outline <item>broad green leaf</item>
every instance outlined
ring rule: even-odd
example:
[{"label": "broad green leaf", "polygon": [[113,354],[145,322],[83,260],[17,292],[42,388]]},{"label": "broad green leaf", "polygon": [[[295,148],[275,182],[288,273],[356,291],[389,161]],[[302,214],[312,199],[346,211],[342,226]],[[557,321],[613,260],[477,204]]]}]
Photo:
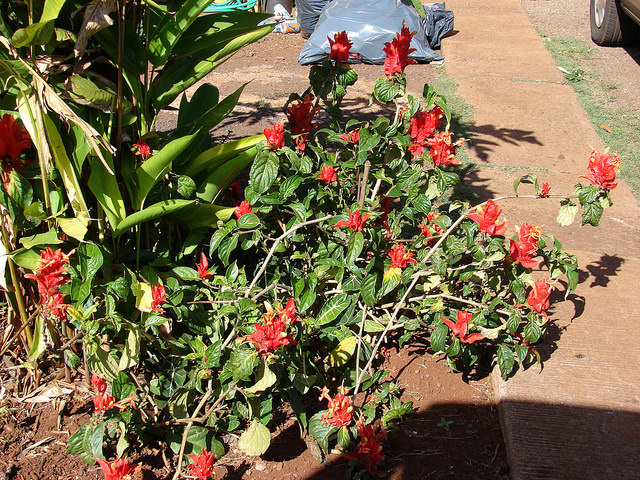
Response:
[{"label": "broad green leaf", "polygon": [[530,320],[525,326],[523,332],[524,339],[531,344],[532,344],[538,341],[542,334],[542,330],[540,326],[536,320]]},{"label": "broad green leaf", "polygon": [[328,411],[324,410],[313,415],[309,420],[309,432],[316,440],[323,451],[328,452],[329,450],[329,437],[338,430],[339,427],[328,424],[321,416]]},{"label": "broad green leaf", "polygon": [[244,389],[244,391],[251,394],[255,394],[263,391],[267,389],[275,384],[277,380],[276,374],[263,362],[262,362],[258,371],[257,375],[257,379],[256,383],[252,386]]},{"label": "broad green leaf", "polygon": [[92,279],[103,264],[103,255],[98,246],[89,242],[79,244],[77,249],[77,253],[79,261],[79,265],[80,275],[85,279]]},{"label": "broad green leaf", "polygon": [[30,361],[35,362],[46,349],[45,332],[45,328],[46,328],[44,320],[43,315],[38,315],[36,319],[33,331],[33,335],[31,347],[30,351],[28,356]]},{"label": "broad green leaf", "polygon": [[582,225],[590,224],[594,226],[598,226],[600,222],[604,209],[600,202],[596,201],[593,201],[584,205],[582,216]]},{"label": "broad green leaf", "polygon": [[113,382],[117,376],[118,366],[117,362],[110,353],[101,348],[101,346],[89,346],[85,343],[85,351],[87,363],[91,372],[103,377],[109,382]]},{"label": "broad green leaf", "polygon": [[383,276],[382,291],[381,289],[380,296],[382,297],[390,292],[398,286],[402,277],[402,269],[398,267],[389,267],[385,272]]},{"label": "broad green leaf", "polygon": [[354,353],[358,342],[357,337],[353,336],[350,336],[345,338],[340,342],[336,348],[331,351],[329,358],[329,363],[331,367],[338,367],[342,366],[348,362],[351,357]]},{"label": "broad green leaf", "polygon": [[259,218],[253,213],[249,213],[241,216],[237,222],[237,227],[240,229],[252,229],[258,226],[260,222]]},{"label": "broad green leaf", "polygon": [[62,243],[62,241],[58,239],[58,236],[56,231],[52,229],[45,233],[21,238],[19,241],[24,248],[29,249],[36,246],[40,246],[57,245]]},{"label": "broad green leaf", "polygon": [[139,190],[135,192],[137,208],[141,208],[146,197],[154,186],[169,170],[172,162],[181,154],[185,151],[197,136],[197,132],[177,139],[170,142],[154,155],[142,163],[135,171],[135,176]]},{"label": "broad green leaf", "polygon": [[448,336],[449,330],[447,326],[443,323],[439,323],[431,335],[430,340],[432,350],[437,353],[445,351],[446,344],[446,340]]},{"label": "broad green leaf", "polygon": [[88,230],[88,220],[83,216],[79,216],[76,218],[64,218],[60,217],[56,218],[56,222],[65,234],[71,237],[75,238],[79,240],[83,240]]},{"label": "broad green leaf", "polygon": [[[90,174],[88,182],[89,189],[103,209],[113,230],[126,216],[126,211],[123,198],[116,177],[108,172],[104,165],[96,158],[90,157],[89,161],[91,165]],[[111,168],[113,168],[113,162],[110,155],[105,154],[106,161]]]},{"label": "broad green leaf", "polygon": [[246,167],[250,165],[254,158],[255,152],[255,148],[250,149],[229,160],[214,170],[200,186],[197,193],[197,197],[208,203],[214,202],[222,192],[226,191],[229,186]]},{"label": "broad green leaf", "polygon": [[146,283],[138,283],[136,287],[136,298],[135,305],[138,310],[148,313],[152,311],[151,307],[152,303],[152,289],[150,285]]},{"label": "broad green leaf", "polygon": [[363,300],[367,306],[372,306],[376,303],[378,296],[376,290],[380,288],[381,284],[379,275],[372,272],[367,275],[362,282],[361,289],[361,295]]},{"label": "broad green leaf", "polygon": [[362,251],[364,244],[364,237],[361,231],[354,231],[351,235],[349,239],[348,248],[346,259],[346,265],[350,265],[354,263]]},{"label": "broad green leaf", "polygon": [[346,294],[339,294],[339,295],[332,297],[322,308],[317,318],[315,323],[318,327],[329,323],[333,321],[345,310],[349,307],[351,300]]},{"label": "broad green leaf", "polygon": [[186,281],[190,281],[197,280],[200,278],[197,271],[190,267],[183,266],[179,266],[172,269],[172,273],[173,273],[181,279]]},{"label": "broad green leaf", "polygon": [[568,226],[572,224],[577,213],[579,209],[577,205],[570,203],[565,203],[561,205],[557,218],[557,222],[561,227]]},{"label": "broad green leaf", "polygon": [[72,351],[67,349],[68,350],[64,350],[64,360],[66,365],[70,368],[74,370],[78,369],[81,363],[81,358]]},{"label": "broad green leaf", "polygon": [[[199,129],[208,131],[215,127],[224,119],[228,116],[236,105],[243,90],[247,84],[245,83],[234,92],[215,105],[208,109],[208,110],[197,115],[191,115],[188,123],[185,122],[184,126],[177,129],[176,134],[187,133]],[[196,96],[199,90],[194,95],[191,103],[202,101]]]},{"label": "broad green leaf", "polygon": [[140,329],[131,325],[129,332],[118,366],[118,371],[122,371],[138,364],[140,353]]},{"label": "broad green leaf", "polygon": [[228,363],[231,370],[232,376],[235,382],[248,380],[247,379],[251,376],[259,361],[257,353],[254,348],[243,348],[234,350],[231,354],[231,357]]},{"label": "broad green leaf", "polygon": [[264,425],[257,420],[254,419],[248,429],[242,433],[238,441],[238,448],[247,455],[258,456],[266,452],[270,444],[270,432]]},{"label": "broad green leaf", "polygon": [[66,449],[66,453],[81,455],[83,460],[91,465],[95,464],[95,458],[104,459],[102,448],[102,444],[104,439],[105,425],[101,420],[97,425],[93,426],[90,422],[81,426],[68,440]]},{"label": "broad green leaf", "polygon": [[364,326],[364,331],[367,333],[376,333],[384,331],[386,325],[372,320],[366,320]]},{"label": "broad green leaf", "polygon": [[373,92],[376,99],[381,103],[389,103],[397,96],[400,91],[399,85],[395,82],[391,81],[384,77],[377,79],[374,85],[374,90]]},{"label": "broad green leaf", "polygon": [[269,150],[262,150],[257,155],[253,163],[250,174],[250,181],[253,187],[258,194],[266,192],[276,179],[278,173],[279,163],[278,157]]},{"label": "broad green leaf", "polygon": [[178,215],[176,215],[172,218],[175,222],[183,224],[192,229],[204,227],[212,228],[216,228],[219,222],[226,222],[232,217],[235,207],[227,207],[210,204],[195,204],[186,207],[180,211]]},{"label": "broad green leaf", "polygon": [[513,369],[515,362],[515,358],[513,352],[510,348],[503,344],[498,346],[497,355],[497,361],[503,378],[505,379],[510,374]]},{"label": "broad green leaf", "polygon": [[128,230],[133,227],[155,219],[178,211],[190,205],[194,205],[195,201],[191,200],[181,200],[168,200],[159,202],[133,214],[128,216],[120,222],[114,230],[113,235],[116,238],[124,233]]},{"label": "broad green leaf", "polygon": [[254,146],[265,139],[265,135],[262,134],[253,136],[215,146],[201,153],[185,166],[184,174],[190,176],[194,176],[204,170],[208,171],[212,171],[220,166],[225,162],[231,158]]}]

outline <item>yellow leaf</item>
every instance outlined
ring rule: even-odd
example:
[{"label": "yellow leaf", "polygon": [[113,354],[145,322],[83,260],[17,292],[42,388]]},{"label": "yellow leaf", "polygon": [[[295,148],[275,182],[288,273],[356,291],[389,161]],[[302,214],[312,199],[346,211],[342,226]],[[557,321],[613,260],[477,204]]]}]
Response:
[{"label": "yellow leaf", "polygon": [[152,303],[152,290],[150,285],[143,283],[138,283],[137,288],[136,299],[136,303],[135,305],[137,309],[143,312],[147,312],[147,313],[152,311],[151,307]]},{"label": "yellow leaf", "polygon": [[88,221],[84,217],[80,216],[76,218],[58,218],[57,222],[60,227],[65,234],[76,239],[83,240],[87,232]]},{"label": "yellow leaf", "polygon": [[346,364],[353,354],[355,350],[357,343],[357,338],[354,336],[349,336],[342,340],[339,344],[330,354],[329,359],[329,363],[331,367],[338,367]]}]

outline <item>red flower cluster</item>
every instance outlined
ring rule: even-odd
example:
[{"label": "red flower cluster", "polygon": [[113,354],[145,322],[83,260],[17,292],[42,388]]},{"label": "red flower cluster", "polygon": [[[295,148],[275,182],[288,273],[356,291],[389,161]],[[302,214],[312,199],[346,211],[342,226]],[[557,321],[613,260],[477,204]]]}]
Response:
[{"label": "red flower cluster", "polygon": [[294,135],[299,135],[295,140],[297,146],[300,151],[304,151],[306,145],[307,135],[316,125],[311,123],[311,119],[320,107],[314,107],[310,95],[305,95],[304,100],[295,100],[286,110],[286,114],[290,125],[291,133]]},{"label": "red flower cluster", "polygon": [[339,137],[345,141],[350,143],[354,145],[359,143],[359,135],[360,129],[356,130],[352,130],[348,132],[345,134],[340,134]]},{"label": "red flower cluster", "polygon": [[348,38],[346,30],[341,32],[336,33],[333,40],[329,37],[326,38],[329,40],[331,50],[329,58],[341,64],[344,64],[348,62],[350,54],[350,50],[352,43]]},{"label": "red flower cluster", "polygon": [[539,227],[530,225],[524,222],[520,228],[516,227],[518,237],[518,241],[510,239],[510,255],[509,257],[514,264],[520,263],[524,268],[536,268],[540,262],[532,259],[537,255],[538,243],[541,232]]},{"label": "red flower cluster", "polygon": [[69,257],[59,249],[54,252],[48,247],[41,251],[41,256],[35,270],[36,274],[26,274],[25,277],[36,281],[40,298],[40,304],[45,305],[48,314],[56,315],[60,320],[66,320],[67,316],[66,311],[68,306],[64,304],[64,296],[60,291],[60,286],[68,282],[70,278],[66,273],[66,265],[69,264]]},{"label": "red flower cluster", "polygon": [[338,180],[337,173],[337,168],[324,164],[321,171],[317,178],[324,181],[328,184],[332,184]]},{"label": "red flower cluster", "polygon": [[390,80],[393,76],[402,74],[407,65],[417,63],[414,59],[409,58],[409,54],[417,50],[410,47],[412,37],[418,32],[410,32],[403,22],[401,32],[396,34],[396,37],[390,42],[386,42],[383,50],[386,55],[384,66],[385,74]]},{"label": "red flower cluster", "polygon": [[198,276],[199,274],[200,279],[204,280],[211,277],[212,273],[208,270],[208,261],[204,253],[205,252],[201,252],[200,263],[196,264],[197,270]]},{"label": "red flower cluster", "polygon": [[160,306],[166,303],[166,294],[164,286],[160,284],[156,286],[152,286],[152,296],[151,309],[161,314],[165,312]]},{"label": "red flower cluster", "polygon": [[612,190],[618,185],[614,182],[616,178],[616,168],[619,168],[621,160],[617,155],[612,156],[606,153],[600,153],[595,150],[593,150],[589,159],[588,168],[590,172],[580,177],[586,178],[594,185],[599,186],[603,189]]},{"label": "red flower cluster", "polygon": [[345,455],[348,460],[358,460],[363,467],[372,475],[377,475],[381,473],[376,466],[386,457],[382,452],[382,440],[385,436],[385,432],[375,433],[374,428],[370,425],[364,425],[362,417],[357,423],[357,428],[359,439],[355,452],[347,452]]},{"label": "red flower cluster", "polygon": [[279,309],[275,313],[270,309],[263,315],[262,322],[255,325],[255,330],[247,339],[253,342],[259,354],[264,357],[278,350],[284,345],[296,345],[297,343],[292,337],[286,333],[287,326],[300,319],[296,313],[294,300],[290,299],[285,308]]},{"label": "red flower cluster", "polygon": [[451,134],[448,130],[436,133],[433,138],[427,141],[427,144],[431,147],[430,156],[435,166],[437,167],[441,165],[457,165],[460,163],[455,157],[455,147],[463,145],[464,139],[460,139],[455,142],[452,141]]},{"label": "red flower cluster", "polygon": [[[441,214],[437,212],[429,212],[425,218],[424,216],[422,223],[418,225],[421,230],[421,233],[425,238],[430,239],[434,234],[438,234],[442,233],[442,227],[434,222]],[[430,240],[431,243],[434,240]]]},{"label": "red flower cluster", "polygon": [[263,132],[266,138],[269,148],[273,150],[277,150],[283,148],[285,143],[284,136],[284,123],[277,122],[271,127],[265,128]]},{"label": "red flower cluster", "polygon": [[404,244],[397,244],[391,249],[385,249],[391,260],[391,268],[405,268],[410,263],[416,263],[417,261],[414,257],[414,253],[406,251]]},{"label": "red flower cluster", "polygon": [[105,480],[133,480],[133,476],[137,474],[140,467],[135,467],[129,463],[127,459],[119,459],[111,463],[104,460],[96,458],[96,462],[100,465],[105,476]]},{"label": "red flower cluster", "polygon": [[93,399],[95,414],[99,414],[117,406],[114,397],[106,393],[107,387],[107,382],[100,377],[94,374],[92,377],[92,385],[93,389],[97,391]]},{"label": "red flower cluster", "polygon": [[201,454],[202,455],[190,454],[188,456],[194,463],[189,465],[191,475],[198,477],[198,480],[206,480],[209,476],[213,475],[213,465],[215,461],[213,454],[205,449],[204,448]]},{"label": "red flower cluster", "polygon": [[31,142],[28,132],[16,122],[16,118],[6,113],[0,120],[0,162],[2,166],[2,179],[5,189],[8,187],[10,176],[13,170],[21,171],[32,161],[19,159],[25,149],[31,147]]},{"label": "red flower cluster", "polygon": [[139,138],[138,143],[133,144],[136,148],[136,154],[142,156],[142,158],[146,160],[150,155],[151,154],[151,150],[149,145],[144,142],[144,140],[140,139]]},{"label": "red flower cluster", "polygon": [[346,427],[350,425],[352,421],[353,409],[351,398],[347,396],[349,390],[342,386],[341,385],[338,389],[338,392],[332,399],[329,395],[329,391],[327,387],[324,387],[320,396],[319,400],[327,399],[328,403],[328,412],[322,415],[322,419],[328,424],[340,427],[344,426]]},{"label": "red flower cluster", "polygon": [[370,216],[370,214],[361,215],[359,209],[352,212],[349,208],[349,220],[342,220],[338,222],[334,225],[335,228],[344,227],[348,227],[354,231],[361,231],[365,225],[366,221]]},{"label": "red flower cluster", "polygon": [[252,210],[253,205],[250,205],[246,199],[240,203],[240,204],[234,211],[235,216],[236,214],[237,219],[241,218],[243,215],[247,214],[254,213]]},{"label": "red flower cluster", "polygon": [[455,324],[450,320],[441,316],[441,320],[451,329],[453,334],[459,338],[464,343],[471,344],[486,337],[478,333],[468,334],[468,325],[472,315],[465,311],[458,311],[457,316],[457,320]]},{"label": "red flower cluster", "polygon": [[548,198],[550,191],[551,187],[549,183],[545,182],[543,182],[541,190],[539,194],[537,195],[541,198]]},{"label": "red flower cluster", "polygon": [[501,224],[498,224],[498,218],[502,211],[495,203],[493,200],[489,200],[484,207],[478,207],[474,213],[467,214],[468,217],[478,223],[480,232],[489,234],[490,236],[499,235],[505,235],[508,225],[506,221]]},{"label": "red flower cluster", "polygon": [[440,107],[436,106],[427,112],[420,111],[410,120],[409,133],[411,137],[412,143],[408,150],[412,153],[412,159],[421,156],[428,138],[432,136],[441,123],[441,119],[444,113]]},{"label": "red flower cluster", "polygon": [[550,305],[549,297],[553,287],[547,283],[544,279],[540,279],[533,284],[532,289],[529,294],[527,300],[529,307],[540,315],[546,317],[546,311]]}]

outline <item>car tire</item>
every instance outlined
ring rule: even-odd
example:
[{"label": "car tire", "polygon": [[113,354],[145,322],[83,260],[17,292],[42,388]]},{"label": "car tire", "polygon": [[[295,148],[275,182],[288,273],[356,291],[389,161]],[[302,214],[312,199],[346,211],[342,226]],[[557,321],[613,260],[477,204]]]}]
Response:
[{"label": "car tire", "polygon": [[623,11],[617,0],[590,0],[590,27],[592,40],[597,44],[603,46],[621,46],[629,44],[638,39],[639,28]]}]

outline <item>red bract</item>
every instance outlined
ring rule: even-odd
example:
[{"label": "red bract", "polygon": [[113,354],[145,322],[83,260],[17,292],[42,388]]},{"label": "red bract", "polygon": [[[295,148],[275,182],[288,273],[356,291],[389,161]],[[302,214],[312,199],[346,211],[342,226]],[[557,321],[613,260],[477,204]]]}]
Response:
[{"label": "red bract", "polygon": [[272,127],[265,128],[263,132],[266,138],[268,144],[270,149],[277,150],[284,147],[284,127],[283,123],[276,122]]},{"label": "red bract", "polygon": [[346,142],[348,142],[354,145],[359,143],[359,134],[360,130],[356,130],[352,130],[348,132],[345,134],[340,134],[339,136]]},{"label": "red bract", "polygon": [[277,318],[272,314],[268,314],[263,317],[263,323],[259,323],[255,325],[255,331],[247,338],[252,341],[260,356],[264,357],[278,350],[284,345],[296,345],[297,343],[291,336],[286,333],[286,324],[281,318]]},{"label": "red bract", "polygon": [[410,263],[416,263],[417,261],[414,257],[414,253],[406,251],[404,244],[397,244],[391,249],[385,249],[391,260],[391,268],[404,268]]},{"label": "red bract", "polygon": [[342,386],[341,385],[338,389],[338,393],[332,398],[329,395],[329,391],[326,386],[323,389],[319,400],[327,399],[328,403],[328,409],[327,413],[323,414],[322,418],[327,424],[341,427],[350,425],[352,421],[353,409],[351,398],[347,396],[349,390]]},{"label": "red bract", "polygon": [[337,168],[324,164],[323,163],[322,171],[318,174],[317,178],[324,181],[328,184],[331,184],[337,181]]},{"label": "red bract", "polygon": [[350,50],[352,43],[348,38],[346,30],[341,32],[336,33],[333,40],[329,37],[327,37],[329,41],[331,49],[330,53],[329,58],[341,64],[347,63],[349,59],[350,54]]},{"label": "red bract", "polygon": [[95,458],[96,462],[100,465],[105,476],[105,480],[132,480],[134,473],[135,475],[136,468],[129,463],[127,459],[119,459],[111,463],[110,463],[102,459]]},{"label": "red bract", "polygon": [[385,75],[390,79],[394,76],[402,74],[406,66],[417,62],[413,59],[409,58],[409,54],[417,50],[410,47],[412,37],[418,32],[410,32],[403,22],[403,26],[400,33],[397,33],[395,38],[390,42],[386,42],[383,50],[386,55],[384,66]]},{"label": "red bract", "polygon": [[252,210],[253,205],[250,205],[246,199],[241,202],[241,203],[234,211],[234,213],[238,219],[242,217],[243,215],[247,214],[254,213]]},{"label": "red bract", "polygon": [[506,221],[501,224],[498,224],[498,218],[502,211],[495,203],[493,200],[489,200],[484,207],[478,207],[474,213],[467,214],[468,217],[478,223],[480,232],[489,234],[490,236],[499,235],[505,235],[508,225]]},{"label": "red bract", "polygon": [[159,313],[164,313],[164,309],[159,307],[165,303],[166,303],[166,299],[165,290],[164,286],[160,284],[156,286],[152,286],[152,296],[151,309]]},{"label": "red bract", "polygon": [[99,393],[94,396],[93,401],[96,414],[99,414],[110,409],[115,407],[115,398],[112,396],[105,393]]},{"label": "red bract", "polygon": [[531,259],[537,255],[538,243],[541,232],[539,227],[530,225],[530,224],[524,222],[520,228],[516,227],[518,235],[518,240],[516,241],[512,239],[510,241],[510,255],[509,257],[514,264],[520,263],[524,268],[536,268],[541,262]]},{"label": "red bract", "polygon": [[286,110],[286,114],[290,125],[291,133],[294,135],[299,135],[295,141],[300,151],[304,151],[306,144],[306,133],[310,132],[316,125],[311,123],[311,119],[319,108],[319,107],[314,108],[310,95],[305,95],[304,100],[295,100]]},{"label": "red bract", "polygon": [[528,304],[531,309],[541,315],[546,316],[546,310],[549,308],[550,304],[549,296],[553,287],[547,283],[543,278],[534,283],[527,299]]},{"label": "red bract", "polygon": [[451,329],[453,334],[459,338],[464,343],[471,344],[486,337],[478,333],[471,334],[467,334],[469,321],[471,320],[471,314],[465,311],[458,311],[457,316],[457,320],[455,324],[450,320],[441,316],[441,320]]},{"label": "red bract", "polygon": [[586,178],[594,185],[599,186],[604,189],[611,190],[618,186],[614,182],[616,178],[616,170],[614,170],[620,166],[620,158],[616,155],[612,156],[606,153],[600,153],[595,150],[593,150],[589,159],[588,168],[590,172],[580,177]]},{"label": "red bract", "polygon": [[550,184],[546,182],[543,182],[541,190],[539,194],[539,197],[542,198],[548,198],[550,190]]},{"label": "red bract", "polygon": [[295,302],[293,298],[289,299],[285,307],[277,309],[277,314],[280,318],[285,324],[291,324],[300,319],[296,311]]},{"label": "red bract", "polygon": [[145,159],[150,156],[151,152],[150,146],[147,144],[141,139],[140,140],[139,138],[138,143],[134,144],[137,148],[136,154],[142,156],[144,160]]},{"label": "red bract", "polygon": [[66,306],[64,303],[64,295],[60,293],[60,286],[68,282],[70,278],[66,273],[66,265],[69,264],[69,257],[59,249],[54,252],[48,247],[41,251],[41,256],[35,270],[36,274],[26,274],[25,277],[36,281],[40,298],[40,304],[44,305],[50,314],[55,314],[62,320],[66,320]]},{"label": "red bract", "polygon": [[455,157],[455,147],[462,145],[464,140],[460,139],[454,143],[452,140],[450,131],[446,130],[447,131],[436,133],[433,138],[427,141],[427,144],[431,147],[430,156],[436,167],[443,165],[456,165],[460,163]]},{"label": "red bract", "polygon": [[336,223],[334,227],[337,228],[346,226],[347,227],[354,231],[361,231],[370,215],[371,214],[365,214],[361,216],[359,210],[352,212],[349,210],[349,220],[342,220]]},{"label": "red bract", "polygon": [[103,394],[106,392],[107,386],[108,386],[106,381],[102,378],[97,375],[93,374],[92,377],[92,388],[98,392],[98,393]]},{"label": "red bract", "polygon": [[[421,233],[425,238],[430,239],[434,233],[442,233],[442,227],[434,222],[441,214],[437,212],[429,212],[426,217],[424,217],[422,222],[418,225],[421,230]],[[429,241],[432,243],[433,239]]]},{"label": "red bract", "polygon": [[411,137],[412,144],[409,148],[413,158],[419,157],[423,152],[425,143],[427,140],[435,131],[441,123],[441,118],[444,113],[442,109],[436,106],[427,112],[418,112],[410,121],[409,133]]},{"label": "red bract", "polygon": [[385,432],[375,433],[374,428],[370,425],[364,425],[361,418],[357,423],[357,429],[359,437],[355,452],[348,452],[344,455],[350,460],[358,460],[363,467],[372,475],[378,475],[380,472],[376,466],[386,457],[382,452],[382,444],[381,439],[385,437]]},{"label": "red bract", "polygon": [[32,161],[26,160],[20,161],[19,158],[25,149],[30,147],[31,143],[28,132],[16,122],[16,118],[6,113],[0,120],[0,161],[2,165],[2,172],[3,182],[7,188],[11,171],[15,170],[20,171]]},{"label": "red bract", "polygon": [[197,476],[199,480],[207,480],[205,479],[213,474],[213,465],[215,461],[213,454],[205,449],[204,448],[201,454],[202,455],[190,454],[187,456],[195,463],[189,465],[190,471],[191,476]]},{"label": "red bract", "polygon": [[204,253],[205,252],[201,252],[200,263],[196,264],[198,276],[203,280],[211,277],[212,273],[208,270],[208,261]]}]

